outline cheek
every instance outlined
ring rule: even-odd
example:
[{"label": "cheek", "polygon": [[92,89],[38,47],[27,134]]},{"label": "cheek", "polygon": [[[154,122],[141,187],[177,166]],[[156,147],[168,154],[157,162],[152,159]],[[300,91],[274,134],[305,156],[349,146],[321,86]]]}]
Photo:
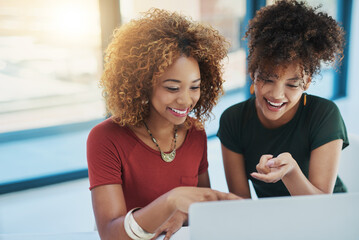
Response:
[{"label": "cheek", "polygon": [[299,90],[300,91],[296,91],[291,93],[290,94],[291,97],[289,98],[293,101],[291,102],[295,102],[299,101],[302,95],[303,91]]},{"label": "cheek", "polygon": [[294,94],[296,98],[300,98],[304,91],[301,89],[297,89],[297,92],[296,90]]},{"label": "cheek", "polygon": [[257,84],[257,86],[255,88],[255,94],[256,96],[260,96],[264,95],[265,92],[268,91],[268,86],[264,86],[264,85]]},{"label": "cheek", "polygon": [[171,101],[170,96],[171,98],[171,94],[167,94],[169,93],[160,89],[157,89],[153,91],[153,94],[151,99],[153,103],[154,102],[158,104],[165,104]]},{"label": "cheek", "polygon": [[194,101],[194,105],[197,103],[200,97],[200,91],[198,91],[198,92],[193,94],[192,97],[193,103]]}]

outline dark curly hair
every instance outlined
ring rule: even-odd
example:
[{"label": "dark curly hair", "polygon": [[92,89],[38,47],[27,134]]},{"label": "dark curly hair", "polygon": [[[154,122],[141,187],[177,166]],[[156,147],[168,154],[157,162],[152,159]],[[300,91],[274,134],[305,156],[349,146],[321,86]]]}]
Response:
[{"label": "dark curly hair", "polygon": [[284,64],[298,61],[307,76],[312,76],[320,73],[320,66],[321,62],[334,64],[336,63],[340,64],[343,57],[344,39],[344,32],[342,27],[330,16],[326,13],[317,11],[320,6],[315,8],[307,6],[305,2],[299,2],[292,0],[282,0],[263,8],[256,12],[255,17],[249,22],[248,29],[244,37],[249,39],[248,45],[249,49],[248,62],[248,71],[251,75],[258,71],[262,74],[266,74],[268,67],[277,67]]},{"label": "dark curly hair", "polygon": [[103,88],[103,94],[106,100],[107,108],[114,121],[122,126],[126,125],[137,126],[149,116],[149,101],[152,90],[161,75],[181,56],[192,57],[198,61],[201,76],[200,93],[200,98],[192,112],[193,120],[187,119],[186,123],[189,127],[194,121],[195,127],[202,127],[204,121],[208,118],[213,107],[217,102],[219,95],[223,94],[222,83],[222,59],[226,57],[229,45],[227,41],[217,31],[210,27],[194,21],[180,14],[158,9],[150,9],[139,18],[133,20],[114,31],[113,39],[106,50],[105,67],[100,83]]}]

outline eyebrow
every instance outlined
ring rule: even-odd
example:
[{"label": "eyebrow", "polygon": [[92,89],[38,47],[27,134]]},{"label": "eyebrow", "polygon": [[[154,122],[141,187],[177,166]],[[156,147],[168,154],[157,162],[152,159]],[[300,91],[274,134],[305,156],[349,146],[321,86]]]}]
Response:
[{"label": "eyebrow", "polygon": [[298,77],[295,77],[287,79],[287,81],[293,81],[304,80],[302,78]]},{"label": "eyebrow", "polygon": [[[167,79],[163,81],[163,83],[168,82],[182,83],[180,82],[182,81],[175,79]],[[199,78],[192,81],[192,83],[193,83],[197,82],[201,80],[201,78]]]}]

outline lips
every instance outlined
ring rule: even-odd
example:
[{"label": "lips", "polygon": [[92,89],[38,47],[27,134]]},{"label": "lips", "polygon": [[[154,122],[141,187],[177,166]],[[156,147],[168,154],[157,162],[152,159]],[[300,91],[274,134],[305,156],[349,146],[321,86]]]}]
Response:
[{"label": "lips", "polygon": [[270,101],[267,99],[264,100],[267,102],[267,106],[272,110],[278,110],[282,108],[286,103],[287,102],[274,102]]},{"label": "lips", "polygon": [[179,109],[168,107],[168,108],[171,112],[174,115],[178,117],[183,117],[187,116],[188,112],[189,112],[189,108],[183,109]]}]

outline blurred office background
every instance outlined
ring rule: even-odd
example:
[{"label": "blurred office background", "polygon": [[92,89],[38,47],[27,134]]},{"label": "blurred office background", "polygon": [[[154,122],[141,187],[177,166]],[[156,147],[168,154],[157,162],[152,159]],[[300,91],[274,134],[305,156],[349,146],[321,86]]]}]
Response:
[{"label": "blurred office background", "polygon": [[[112,30],[152,7],[156,7],[180,12],[196,20],[210,24],[221,32],[232,43],[229,55],[225,62],[225,93],[214,110],[214,117],[206,126],[209,143],[208,152],[212,187],[219,190],[227,191],[221,159],[220,144],[215,136],[220,115],[228,106],[248,98],[249,94],[248,78],[246,74],[246,43],[242,40],[248,21],[260,7],[273,2],[261,0],[62,0],[0,0],[0,233],[48,233],[92,231],[94,227],[94,218],[92,213],[90,192],[88,188],[86,153],[86,139],[91,128],[105,118],[105,108],[98,83],[103,67],[103,52],[111,38]],[[315,6],[322,4],[321,9],[327,12],[341,23],[345,30],[347,42],[343,64],[337,71],[324,65],[321,75],[317,76],[309,92],[335,101],[341,110],[349,133],[359,134],[358,116],[359,112],[359,83],[357,79],[359,75],[359,2],[351,0],[308,0],[309,5]]]}]

